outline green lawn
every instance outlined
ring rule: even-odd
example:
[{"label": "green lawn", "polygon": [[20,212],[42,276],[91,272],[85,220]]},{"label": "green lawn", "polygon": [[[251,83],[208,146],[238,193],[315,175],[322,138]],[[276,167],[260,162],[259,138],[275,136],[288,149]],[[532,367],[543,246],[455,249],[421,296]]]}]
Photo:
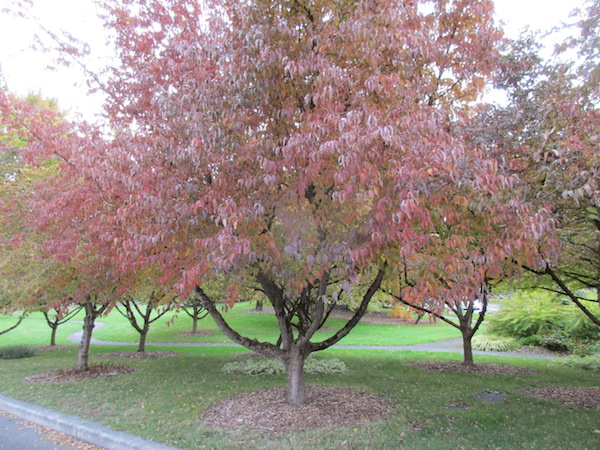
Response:
[{"label": "green lawn", "polygon": [[[549,385],[596,386],[599,380],[587,372],[558,365],[550,361],[492,357],[477,357],[478,362],[513,364],[538,370],[537,375],[474,375],[440,374],[416,368],[408,363],[418,360],[460,360],[460,355],[406,352],[331,349],[321,353],[323,358],[336,357],[347,363],[348,371],[341,375],[307,375],[307,383],[347,387],[377,393],[391,399],[397,406],[396,413],[383,422],[371,423],[350,427],[291,434],[282,438],[269,438],[254,432],[221,432],[202,425],[201,414],[213,403],[236,394],[285,384],[284,376],[253,377],[237,375],[224,375],[219,371],[226,363],[239,360],[240,348],[180,348],[177,356],[153,360],[110,359],[101,357],[101,353],[126,349],[95,346],[92,350],[92,362],[112,362],[138,368],[134,374],[102,379],[51,385],[26,383],[22,377],[46,371],[73,367],[76,355],[76,348],[53,351],[38,351],[37,355],[28,359],[0,361],[0,392],[6,395],[104,423],[116,429],[183,448],[328,449],[348,448],[361,449],[457,449],[587,449],[599,448],[600,412],[536,399],[521,392],[520,387]],[[509,394],[502,403],[490,403],[474,398],[475,393],[497,391]],[[450,411],[447,406],[457,403],[468,405],[467,411]],[[410,427],[413,422],[420,422],[425,427],[418,431]]]},{"label": "green lawn", "polygon": [[[91,346],[91,363],[109,362],[138,368],[134,374],[102,379],[50,385],[24,382],[24,377],[42,372],[73,367],[76,359],[76,343],[71,348],[56,350],[38,350],[35,357],[18,360],[0,360],[0,393],[103,423],[113,428],[172,445],[186,448],[327,449],[349,448],[358,449],[512,449],[516,448],[541,449],[600,448],[600,412],[536,399],[521,392],[523,386],[598,386],[598,374],[567,367],[543,360],[476,356],[476,362],[511,364],[539,370],[537,375],[466,375],[429,372],[410,365],[413,360],[460,361],[462,355],[376,350],[329,349],[318,354],[324,358],[337,357],[346,363],[348,371],[341,375],[307,375],[307,383],[348,387],[380,394],[397,404],[397,412],[384,421],[350,427],[291,434],[282,438],[269,438],[252,431],[226,432],[211,429],[202,424],[201,415],[213,403],[240,393],[286,385],[284,376],[253,377],[220,373],[224,364],[240,360],[238,355],[246,350],[235,348],[150,346],[152,350],[177,350],[177,356],[152,360],[113,359],[102,357],[102,353],[131,350],[136,347]],[[457,331],[446,325],[401,326],[360,323],[342,343],[349,344],[392,345],[412,344],[456,337]],[[191,329],[191,319],[181,314],[170,327],[163,318],[153,325],[149,342],[229,342],[218,331],[210,318],[201,321],[200,330],[213,331],[212,335],[192,338],[175,336]],[[261,339],[277,339],[274,318],[268,314],[249,313],[250,305],[243,304],[226,313],[227,320],[244,334]],[[39,315],[32,314],[20,327],[0,337],[0,345],[46,345],[51,332]],[[135,342],[138,338],[125,319],[114,312],[100,320],[107,325],[94,332],[96,339]],[[508,393],[508,398],[500,403],[487,403],[474,397],[483,390]],[[81,323],[72,321],[59,328],[57,343],[65,345],[67,336],[81,328]],[[467,405],[467,411],[450,411],[447,406],[458,403]],[[0,315],[0,330],[14,320]],[[330,320],[325,326],[332,329],[340,326],[342,321]],[[418,430],[412,425],[417,422],[424,428]],[[320,334],[325,338],[331,330]]]},{"label": "green lawn", "polygon": [[[409,345],[448,339],[461,336],[457,330],[443,323],[435,325],[426,324],[417,326],[409,325],[378,325],[362,322],[339,344],[352,345]],[[182,343],[187,342],[228,343],[232,342],[219,331],[213,320],[209,317],[199,322],[199,330],[213,333],[202,336],[177,336],[179,334],[191,331],[191,320],[184,312],[168,314],[152,324],[148,337],[148,345],[155,343]],[[253,338],[275,342],[279,336],[276,320],[273,314],[249,312],[254,305],[243,303],[224,313],[226,320],[243,335]],[[40,313],[34,313],[18,328],[4,335],[0,335],[0,345],[48,345],[50,336],[50,330]],[[105,341],[128,342],[135,343],[140,337],[126,319],[114,310],[108,316],[99,318],[97,322],[103,322],[105,326],[94,330],[93,338]],[[68,335],[81,329],[82,324],[74,321],[83,318],[82,312],[75,319],[58,328],[57,344],[75,344],[66,340]],[[342,327],[345,321],[338,319],[329,319],[323,327],[327,330],[318,332],[313,340],[325,339]],[[0,316],[0,330],[9,326],[15,320],[5,316]],[[166,325],[175,316],[175,320],[170,325]]]}]

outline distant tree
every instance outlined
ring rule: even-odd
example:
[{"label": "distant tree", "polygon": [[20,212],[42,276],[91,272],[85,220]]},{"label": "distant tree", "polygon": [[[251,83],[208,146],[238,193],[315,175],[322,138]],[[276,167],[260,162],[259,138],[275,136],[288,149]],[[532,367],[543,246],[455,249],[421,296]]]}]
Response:
[{"label": "distant tree", "polygon": [[56,346],[56,334],[59,326],[67,322],[80,312],[83,307],[81,305],[74,308],[66,309],[60,306],[52,307],[47,310],[43,310],[42,312],[47,323],[51,330],[50,346]]},{"label": "distant tree", "polygon": [[146,343],[147,335],[150,329],[150,325],[162,317],[169,312],[174,304],[172,300],[166,303],[164,299],[170,297],[166,294],[153,291],[143,300],[127,296],[115,305],[115,309],[124,317],[129,321],[132,326],[140,335],[137,352],[144,352]]},{"label": "distant tree", "polygon": [[205,310],[200,300],[196,295],[192,295],[187,301],[181,304],[181,307],[186,314],[192,319],[192,327],[191,334],[198,334],[198,322],[208,316],[208,311]]}]

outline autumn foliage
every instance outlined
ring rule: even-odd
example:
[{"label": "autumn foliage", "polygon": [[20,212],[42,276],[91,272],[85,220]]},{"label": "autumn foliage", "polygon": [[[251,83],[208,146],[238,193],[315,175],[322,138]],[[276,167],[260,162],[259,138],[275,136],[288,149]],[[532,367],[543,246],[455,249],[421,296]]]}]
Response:
[{"label": "autumn foliage", "polygon": [[[481,151],[468,130],[474,101],[497,64],[499,31],[493,24],[491,0],[386,1],[302,0],[256,1],[132,0],[103,2],[106,22],[114,32],[118,64],[110,69],[104,84],[109,131],[84,124],[69,124],[24,111],[4,96],[1,103],[3,117],[16,127],[26,122],[27,159],[35,164],[52,157],[62,163],[57,176],[40,185],[32,204],[35,225],[49,234],[45,247],[57,260],[74,264],[83,274],[79,295],[100,294],[109,300],[123,290],[123,280],[147,267],[160,273],[160,281],[186,299],[193,291],[226,335],[246,347],[284,362],[288,376],[288,402],[305,402],[303,363],[309,354],[337,343],[356,325],[386,275],[399,271],[404,260],[419,261],[422,292],[435,296],[472,298],[485,278],[516,256],[535,267],[538,261],[530,248],[547,230],[543,209],[533,210],[512,195],[517,180]],[[262,291],[273,306],[282,336],[277,343],[256,342],[232,331],[215,303],[234,303],[241,287],[249,284]],[[319,343],[311,341],[336,304],[351,293],[361,299],[353,319]],[[219,296],[208,294],[204,286],[226,275],[230,285]]]}]

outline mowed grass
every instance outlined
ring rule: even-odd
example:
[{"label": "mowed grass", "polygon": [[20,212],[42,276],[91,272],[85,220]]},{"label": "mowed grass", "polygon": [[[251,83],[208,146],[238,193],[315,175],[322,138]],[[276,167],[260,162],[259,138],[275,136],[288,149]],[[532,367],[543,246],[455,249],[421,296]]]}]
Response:
[{"label": "mowed grass", "polygon": [[[46,371],[73,367],[77,349],[69,348],[55,351],[41,350],[33,358],[0,361],[0,390],[3,394],[103,423],[115,429],[183,448],[235,449],[240,448],[265,449],[401,449],[596,449],[600,443],[600,412],[532,398],[520,389],[529,386],[598,386],[598,376],[587,372],[558,365],[551,361],[477,356],[477,362],[510,364],[535,369],[540,373],[514,376],[495,375],[438,374],[412,366],[410,362],[427,360],[458,361],[461,355],[375,350],[330,349],[319,354],[322,358],[338,358],[346,363],[349,371],[340,375],[307,375],[307,383],[345,387],[376,393],[389,399],[397,405],[396,412],[383,421],[341,428],[292,433],[282,438],[271,438],[250,430],[229,432],[209,428],[202,423],[202,414],[210,405],[236,394],[285,385],[285,376],[261,376],[222,375],[221,368],[228,362],[239,361],[242,349],[197,347],[179,348],[176,356],[152,360],[115,359],[100,356],[105,352],[129,350],[134,348],[94,346],[92,350],[92,363],[107,362],[136,367],[136,373],[111,378],[50,385],[24,382],[23,377]],[[492,403],[477,399],[474,395],[486,391],[496,391],[509,394],[505,401]],[[450,410],[449,405],[464,404],[467,411]]]},{"label": "mowed grass", "polygon": [[[339,343],[345,345],[409,345],[443,340],[461,336],[457,330],[445,324],[402,325],[384,324],[374,324],[361,322]],[[222,334],[212,319],[207,317],[199,322],[198,331],[206,334],[194,336],[182,335],[191,331],[192,321],[184,311],[169,313],[152,324],[148,336],[147,345],[150,346],[154,343],[231,343],[229,339]],[[223,314],[229,324],[242,335],[264,341],[275,342],[280,337],[274,314],[253,312],[253,304],[241,303]],[[0,345],[49,345],[50,329],[46,324],[41,313],[32,313],[19,328],[0,336]],[[96,320],[104,325],[94,329],[93,337],[98,340],[107,341],[137,343],[139,335],[125,318],[114,310],[109,314]],[[82,312],[72,320],[58,328],[57,345],[74,344],[66,339],[73,332],[81,330]],[[345,324],[344,320],[330,318],[312,340],[317,341],[328,338]],[[0,316],[0,330],[8,327],[15,320],[7,316]]]},{"label": "mowed grass", "polygon": [[[340,358],[349,368],[343,375],[307,375],[307,383],[346,387],[380,394],[397,404],[397,412],[385,420],[348,427],[290,434],[281,438],[271,438],[250,430],[229,432],[209,428],[202,423],[202,415],[210,405],[237,394],[286,385],[284,375],[255,377],[223,374],[220,369],[228,362],[239,361],[244,349],[223,347],[162,347],[151,342],[229,342],[218,330],[210,317],[200,322],[200,331],[211,331],[212,335],[193,337],[175,335],[191,331],[191,320],[182,312],[171,325],[165,324],[171,317],[161,319],[151,327],[149,349],[177,351],[176,356],[142,360],[106,358],[101,354],[116,351],[135,351],[135,346],[92,346],[91,363],[111,363],[136,367],[136,373],[110,378],[49,385],[23,381],[26,376],[53,370],[72,368],[76,359],[76,343],[66,341],[67,336],[81,329],[81,323],[73,321],[59,327],[57,344],[71,343],[72,348],[56,350],[38,350],[35,357],[17,360],[0,360],[0,393],[106,424],[113,428],[178,447],[222,449],[252,448],[257,449],[397,449],[512,449],[516,448],[547,449],[594,449],[600,447],[600,412],[532,398],[520,389],[529,386],[599,386],[598,374],[561,366],[550,361],[482,356],[476,356],[476,362],[511,364],[539,370],[538,375],[471,375],[428,372],[409,364],[415,360],[460,361],[461,355],[378,350],[329,349],[316,355],[323,358]],[[342,344],[403,345],[434,341],[458,336],[448,325],[401,326],[360,323]],[[227,321],[247,336],[274,341],[278,334],[273,315],[248,312],[253,305],[241,304],[226,313]],[[0,337],[0,345],[48,345],[50,332],[41,315],[32,314],[20,327]],[[114,311],[99,320],[106,325],[94,331],[94,337],[106,341],[137,342],[137,335],[125,319]],[[474,395],[485,391],[496,391],[508,394],[508,398],[498,404],[478,400]],[[332,318],[318,337],[327,337],[344,322]],[[0,315],[0,330],[15,320]],[[466,405],[466,412],[447,409],[456,404]]]}]

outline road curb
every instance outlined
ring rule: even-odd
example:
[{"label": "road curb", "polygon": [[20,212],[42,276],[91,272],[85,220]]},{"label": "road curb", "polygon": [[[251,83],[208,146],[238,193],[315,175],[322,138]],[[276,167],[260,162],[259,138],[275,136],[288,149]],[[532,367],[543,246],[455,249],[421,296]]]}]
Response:
[{"label": "road curb", "polygon": [[0,410],[10,413],[21,418],[66,434],[86,442],[94,444],[109,450],[161,450],[176,449],[165,445],[147,440],[122,432],[112,430],[104,425],[71,415],[57,412],[47,408],[17,400],[0,394]]}]

